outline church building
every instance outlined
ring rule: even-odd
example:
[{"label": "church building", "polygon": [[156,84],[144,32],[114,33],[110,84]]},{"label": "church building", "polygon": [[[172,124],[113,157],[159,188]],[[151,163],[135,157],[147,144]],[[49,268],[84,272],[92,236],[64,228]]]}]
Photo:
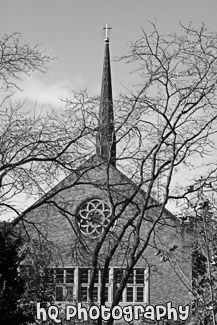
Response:
[{"label": "church building", "polygon": [[[96,153],[51,190],[46,196],[43,204],[26,215],[22,220],[18,220],[18,224],[23,230],[27,241],[32,242],[38,256],[44,256],[44,263],[48,276],[48,282],[55,282],[55,302],[67,303],[77,301],[88,302],[88,288],[92,288],[92,298],[94,302],[110,305],[117,299],[119,306],[134,305],[150,305],[165,304],[170,301],[174,306],[185,305],[190,302],[189,289],[191,282],[191,268],[190,257],[186,258],[186,252],[188,248],[188,234],[174,215],[165,208],[162,213],[159,203],[153,198],[147,201],[145,192],[117,167],[117,154],[112,92],[112,83],[108,34],[106,37],[99,112],[99,125],[96,137]],[[120,286],[125,287],[119,296]],[[141,213],[146,206],[145,213],[141,218]]]}]

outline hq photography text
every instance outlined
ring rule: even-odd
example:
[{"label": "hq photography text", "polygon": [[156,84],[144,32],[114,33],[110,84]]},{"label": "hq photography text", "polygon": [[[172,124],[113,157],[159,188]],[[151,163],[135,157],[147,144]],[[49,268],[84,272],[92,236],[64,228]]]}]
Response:
[{"label": "hq photography text", "polygon": [[[189,305],[182,306],[178,306],[178,308],[172,307],[172,302],[169,302],[165,305],[155,305],[157,306],[147,305],[148,306],[137,305],[131,306],[131,305],[122,307],[118,305],[112,308],[105,306],[98,306],[94,305],[88,308],[82,305],[82,303],[78,303],[75,305],[66,305],[65,307],[64,316],[66,321],[69,321],[75,318],[79,320],[87,321],[88,319],[97,320],[100,316],[105,321],[109,320],[111,316],[115,320],[125,319],[123,321],[129,322],[143,318],[151,320],[161,320],[162,318],[175,321],[179,320],[184,321],[189,317],[190,307]],[[49,306],[47,309],[40,307],[40,303],[36,303],[36,319],[39,320],[45,321],[49,319],[54,321],[56,323],[61,323],[61,313],[58,307],[54,305]]]}]

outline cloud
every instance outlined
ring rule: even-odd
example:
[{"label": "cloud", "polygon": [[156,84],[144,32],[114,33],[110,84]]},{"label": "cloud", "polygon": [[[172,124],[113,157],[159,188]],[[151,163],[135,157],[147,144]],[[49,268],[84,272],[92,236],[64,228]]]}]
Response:
[{"label": "cloud", "polygon": [[23,91],[16,91],[14,99],[21,100],[21,101],[27,99],[31,101],[40,105],[47,105],[56,107],[57,106],[62,106],[63,104],[60,99],[63,98],[68,98],[72,97],[71,89],[77,90],[81,88],[83,84],[83,79],[81,75],[74,76],[71,81],[66,78],[58,79],[60,80],[55,80],[52,78],[48,79],[48,78],[40,74],[35,73],[26,79],[23,83],[19,85]]},{"label": "cloud", "polygon": [[53,109],[63,108],[65,106],[65,102],[60,99],[73,99],[73,94],[72,90],[78,92],[87,88],[88,96],[99,96],[100,92],[101,84],[92,83],[90,87],[87,87],[87,83],[83,75],[81,74],[74,75],[69,77],[62,73],[51,71],[50,73],[44,74],[37,72],[34,73],[21,82],[21,81],[16,83],[20,89],[15,91],[12,96],[5,101],[4,100],[9,93],[5,92],[0,92],[0,110],[14,105],[15,106],[22,104],[22,112],[30,112],[33,108],[41,111],[42,107],[44,111],[49,111]]}]

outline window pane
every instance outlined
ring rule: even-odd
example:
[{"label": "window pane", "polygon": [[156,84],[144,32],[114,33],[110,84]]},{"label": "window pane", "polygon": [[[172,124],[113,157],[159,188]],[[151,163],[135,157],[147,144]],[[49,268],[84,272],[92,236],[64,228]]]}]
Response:
[{"label": "window pane", "polygon": [[97,283],[98,285],[99,281],[99,270],[97,270],[96,273],[94,281],[94,283]]},{"label": "window pane", "polygon": [[[105,276],[106,282],[107,285],[109,282],[109,269],[107,269],[104,276]],[[104,270],[101,270],[101,281],[102,283],[102,278]]]},{"label": "window pane", "polygon": [[93,290],[93,299],[96,301],[98,301],[98,287],[94,287]]},{"label": "window pane", "polygon": [[136,288],[137,292],[137,297],[136,301],[139,302],[143,302],[144,301],[144,297],[143,292],[143,290],[144,292],[143,287],[138,287]]},{"label": "window pane", "polygon": [[128,279],[127,283],[133,283],[133,270],[130,274],[130,275]]},{"label": "window pane", "polygon": [[[124,301],[123,300],[123,292],[120,299],[120,302]],[[116,292],[118,289],[118,287],[116,287]]]},{"label": "window pane", "polygon": [[81,283],[88,283],[88,269],[81,269]]},{"label": "window pane", "polygon": [[71,302],[74,300],[73,289],[73,287],[66,287],[66,299],[64,300]]},{"label": "window pane", "polygon": [[87,287],[81,287],[81,301],[87,302]]},{"label": "window pane", "polygon": [[66,283],[74,283],[74,270],[72,269],[67,269],[66,272]]},{"label": "window pane", "polygon": [[108,287],[105,287],[105,301],[108,302]]},{"label": "window pane", "polygon": [[63,301],[63,287],[56,287],[56,301]]},{"label": "window pane", "polygon": [[129,302],[133,302],[133,287],[127,287],[126,290],[126,301]]},{"label": "window pane", "polygon": [[64,281],[64,270],[62,269],[56,269],[56,282],[59,283],[63,283]]},{"label": "window pane", "polygon": [[123,270],[121,269],[116,269],[115,272],[115,279],[116,283],[120,283],[123,276]]},{"label": "window pane", "polygon": [[106,272],[106,282],[108,285],[109,281],[109,269],[107,269]]},{"label": "window pane", "polygon": [[137,270],[136,271],[136,283],[139,284],[144,284],[144,270],[143,269],[139,269]]}]

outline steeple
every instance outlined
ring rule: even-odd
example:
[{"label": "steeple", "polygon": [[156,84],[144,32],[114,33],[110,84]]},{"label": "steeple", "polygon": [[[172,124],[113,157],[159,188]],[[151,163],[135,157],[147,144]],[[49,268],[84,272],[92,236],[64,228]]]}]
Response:
[{"label": "steeple", "polygon": [[115,167],[116,161],[116,144],[114,130],[114,118],[113,107],[112,90],[111,73],[110,62],[109,43],[109,39],[107,33],[109,28],[107,24],[105,28],[106,32],[104,61],[103,68],[102,80],[99,113],[99,117],[98,130],[96,138],[96,153],[108,162],[109,158],[111,162]]}]

